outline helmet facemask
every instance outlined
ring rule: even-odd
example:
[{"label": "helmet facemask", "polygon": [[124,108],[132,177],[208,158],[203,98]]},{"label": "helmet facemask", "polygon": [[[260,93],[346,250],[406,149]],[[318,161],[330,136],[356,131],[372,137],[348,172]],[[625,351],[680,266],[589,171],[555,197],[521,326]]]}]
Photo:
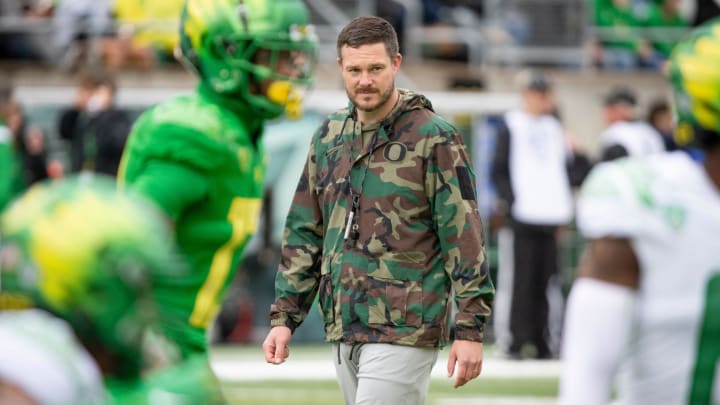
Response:
[{"label": "helmet facemask", "polygon": [[301,102],[305,92],[312,85],[312,73],[316,64],[314,36],[312,40],[301,40],[297,42],[285,40],[249,40],[230,38],[219,39],[223,44],[226,65],[240,76],[240,82],[247,81],[238,90],[251,106],[265,118],[275,118],[285,113],[290,119],[298,119],[302,114]]}]

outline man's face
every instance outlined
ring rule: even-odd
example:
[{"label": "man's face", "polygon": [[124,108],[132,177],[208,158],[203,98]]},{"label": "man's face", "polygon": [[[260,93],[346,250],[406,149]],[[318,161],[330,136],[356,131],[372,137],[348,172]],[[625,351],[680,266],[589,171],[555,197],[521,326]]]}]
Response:
[{"label": "man's face", "polygon": [[551,114],[555,108],[555,100],[553,92],[550,88],[543,90],[525,90],[525,101],[528,108],[535,113],[540,115],[547,114]]},{"label": "man's face", "polygon": [[614,103],[610,104],[607,104],[604,106],[603,113],[606,124],[612,124],[619,121],[623,121],[632,120],[634,116],[634,108],[632,105],[625,103]]},{"label": "man's face", "polygon": [[85,109],[88,101],[93,94],[95,89],[94,85],[90,85],[82,84],[76,91],[74,102],[75,106],[81,109]]},{"label": "man's face", "polygon": [[23,111],[21,105],[14,99],[9,102],[7,109],[6,125],[15,136],[18,136],[20,133],[24,122]]},{"label": "man's face", "polygon": [[341,56],[338,60],[338,66],[340,67],[347,94],[351,102],[360,110],[366,112],[373,112],[379,110],[389,102],[395,88],[394,80],[401,64],[402,56],[398,54],[391,58],[388,54],[383,43],[364,45],[357,48],[346,46],[341,47]]}]

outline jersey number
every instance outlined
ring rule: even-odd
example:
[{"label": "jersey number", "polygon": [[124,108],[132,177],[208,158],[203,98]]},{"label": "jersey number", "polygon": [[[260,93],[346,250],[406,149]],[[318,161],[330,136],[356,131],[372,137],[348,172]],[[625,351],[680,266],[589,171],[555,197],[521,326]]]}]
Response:
[{"label": "jersey number", "polygon": [[715,373],[717,362],[720,357],[720,274],[716,274],[710,278],[707,286],[706,295],[706,304],[704,311],[698,344],[698,352],[694,370],[690,392],[689,405],[700,405],[711,404],[713,385],[715,378]]},{"label": "jersey number", "polygon": [[218,297],[230,274],[233,255],[238,248],[243,245],[254,232],[257,226],[257,221],[262,202],[261,199],[235,197],[232,202],[227,218],[232,226],[232,236],[214,255],[208,276],[198,294],[193,312],[190,318],[190,325],[200,328],[206,328],[218,311],[220,303]]}]

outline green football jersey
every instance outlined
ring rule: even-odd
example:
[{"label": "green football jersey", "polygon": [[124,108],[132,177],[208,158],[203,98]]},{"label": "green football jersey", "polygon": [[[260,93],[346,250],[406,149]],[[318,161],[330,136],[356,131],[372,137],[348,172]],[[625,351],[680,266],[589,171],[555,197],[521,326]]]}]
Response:
[{"label": "green football jersey", "polygon": [[24,182],[22,177],[21,162],[13,144],[12,135],[7,127],[0,122],[0,211],[1,213],[8,203],[22,191],[24,187]]},{"label": "green football jersey", "polygon": [[106,380],[105,385],[109,400],[107,405],[153,405],[157,404],[170,405],[221,405],[226,403],[219,384],[210,367],[206,356],[202,354],[195,354],[174,365],[150,372],[141,379],[122,380],[110,379]]},{"label": "green football jersey", "polygon": [[163,398],[167,400],[157,401],[164,404],[194,404],[217,405],[226,404],[221,388],[220,383],[214,374],[205,354],[192,355],[175,365],[148,374],[145,378],[145,382],[154,398]]},{"label": "green football jersey", "polygon": [[232,278],[244,247],[255,230],[261,205],[265,167],[265,159],[260,138],[263,128],[263,120],[256,116],[239,100],[229,101],[201,85],[195,94],[175,98],[150,109],[138,119],[129,137],[120,167],[119,181],[153,200],[173,221],[179,246],[192,268],[190,276],[174,277],[157,277],[156,297],[162,313],[165,332],[179,345],[184,355],[206,351],[206,331],[219,310],[224,291]]},{"label": "green football jersey", "polygon": [[141,379],[124,380],[106,379],[105,384],[108,405],[150,405],[149,390]]}]

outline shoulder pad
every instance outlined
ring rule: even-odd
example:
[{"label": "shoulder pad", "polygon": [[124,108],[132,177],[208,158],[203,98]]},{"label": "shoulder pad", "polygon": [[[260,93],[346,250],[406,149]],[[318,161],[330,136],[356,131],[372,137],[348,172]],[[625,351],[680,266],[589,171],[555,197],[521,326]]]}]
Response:
[{"label": "shoulder pad", "polygon": [[227,131],[234,132],[245,131],[244,128],[229,127],[224,120],[223,114],[218,107],[208,104],[199,103],[191,97],[181,97],[159,105],[145,112],[138,120],[132,131],[132,136],[138,138],[134,140],[133,144],[149,157],[154,157],[182,162],[203,170],[213,169],[223,164],[221,157],[228,155],[224,153],[229,146]]}]

